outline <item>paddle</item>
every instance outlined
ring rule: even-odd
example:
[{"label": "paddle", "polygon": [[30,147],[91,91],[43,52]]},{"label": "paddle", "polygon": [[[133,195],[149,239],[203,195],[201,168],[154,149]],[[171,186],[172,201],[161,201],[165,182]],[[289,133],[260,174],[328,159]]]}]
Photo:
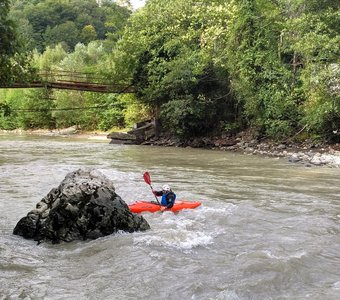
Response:
[{"label": "paddle", "polygon": [[[143,175],[144,180],[150,187],[153,193],[153,189],[151,183],[151,178],[149,172],[145,172]],[[154,193],[153,194],[156,199],[158,204],[161,205],[158,199]]]}]

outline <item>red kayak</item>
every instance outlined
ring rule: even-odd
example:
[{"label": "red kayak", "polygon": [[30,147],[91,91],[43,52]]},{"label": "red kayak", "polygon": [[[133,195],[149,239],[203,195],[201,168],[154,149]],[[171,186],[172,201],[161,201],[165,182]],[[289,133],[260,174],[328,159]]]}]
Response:
[{"label": "red kayak", "polygon": [[155,202],[142,201],[138,201],[134,202],[133,203],[128,205],[130,209],[130,211],[134,213],[151,212],[156,212],[162,210],[170,211],[175,212],[185,209],[193,209],[201,205],[201,202],[197,201],[196,201],[177,200],[171,209],[164,209],[164,206],[161,206]]}]

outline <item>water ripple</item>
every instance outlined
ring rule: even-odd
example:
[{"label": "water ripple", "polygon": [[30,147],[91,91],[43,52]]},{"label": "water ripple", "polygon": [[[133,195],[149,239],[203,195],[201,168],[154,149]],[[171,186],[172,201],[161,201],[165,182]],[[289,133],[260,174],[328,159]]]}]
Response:
[{"label": "water ripple", "polygon": [[[0,136],[0,209],[2,213],[0,220],[0,299],[193,299],[335,299],[339,298],[340,258],[339,254],[340,244],[340,201],[339,169],[315,168],[305,168],[288,164],[282,160],[246,156],[218,151],[187,149],[111,145],[101,142],[45,138]],[[142,177],[142,173],[149,170],[155,189],[167,182],[172,185],[179,198],[202,201],[202,207],[173,214],[169,212],[143,215],[152,227],[150,231],[130,234],[120,233],[93,241],[54,245],[25,240],[12,234],[13,226],[53,188],[57,186],[68,172],[87,165],[96,168],[113,180],[117,193],[128,203],[137,200],[153,200],[153,196]]]}]

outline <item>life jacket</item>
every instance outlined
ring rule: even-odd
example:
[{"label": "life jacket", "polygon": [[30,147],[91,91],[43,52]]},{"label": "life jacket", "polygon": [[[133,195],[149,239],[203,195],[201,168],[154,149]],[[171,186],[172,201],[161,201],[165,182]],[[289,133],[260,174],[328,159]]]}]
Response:
[{"label": "life jacket", "polygon": [[169,195],[171,193],[174,195],[174,199],[173,203],[174,203],[176,198],[176,194],[172,192],[169,192],[170,193],[165,193],[162,195],[161,202],[162,206],[166,206],[170,203],[169,202],[167,199],[167,195]]}]

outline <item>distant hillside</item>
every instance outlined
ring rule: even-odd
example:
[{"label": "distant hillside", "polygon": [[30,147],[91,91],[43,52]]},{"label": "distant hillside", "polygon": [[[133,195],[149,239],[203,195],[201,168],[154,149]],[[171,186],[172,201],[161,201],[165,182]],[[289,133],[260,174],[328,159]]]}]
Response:
[{"label": "distant hillside", "polygon": [[101,1],[100,5],[94,0],[29,0],[16,0],[12,2],[11,11],[11,16],[17,23],[21,35],[28,49],[36,49],[40,52],[44,51],[47,46],[52,46],[62,42],[66,50],[73,50],[76,44],[80,42],[86,44],[94,40],[100,40],[109,39],[115,41],[120,35],[131,12],[128,8],[122,7],[111,1]]}]

